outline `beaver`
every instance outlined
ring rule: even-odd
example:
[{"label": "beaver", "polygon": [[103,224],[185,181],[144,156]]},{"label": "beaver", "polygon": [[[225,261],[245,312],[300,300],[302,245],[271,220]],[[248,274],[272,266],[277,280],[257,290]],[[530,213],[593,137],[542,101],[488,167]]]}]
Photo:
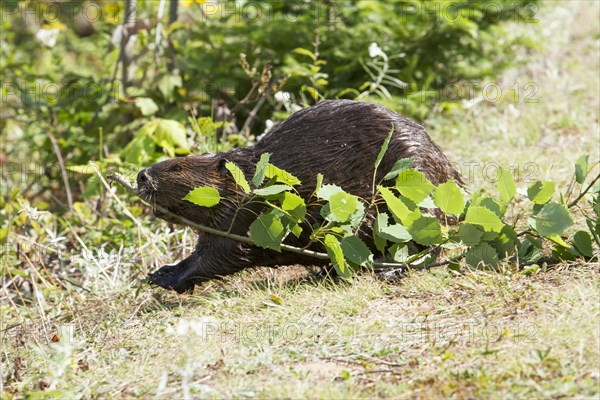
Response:
[{"label": "beaver", "polygon": [[[394,130],[388,148],[377,170],[376,182],[380,182],[399,159],[413,157],[413,168],[420,171],[435,185],[454,179],[462,187],[463,180],[439,147],[434,143],[421,125],[380,105],[348,100],[329,100],[296,112],[274,127],[253,146],[220,153],[176,158],[160,162],[140,171],[137,177],[139,195],[152,204],[159,205],[173,214],[203,225],[246,236],[250,225],[261,210],[259,205],[239,207],[245,195],[225,166],[228,161],[234,162],[250,181],[262,153],[270,153],[270,163],[296,176],[303,183],[298,188],[299,195],[306,199],[315,191],[317,173],[323,174],[323,183],[336,184],[347,192],[365,199],[371,198],[375,160],[390,130]],[[252,266],[321,265],[328,262],[285,251],[279,252],[204,233],[198,233],[198,242],[191,255],[177,264],[164,266],[147,277],[150,283],[182,293],[205,281],[234,273]],[[182,199],[194,188],[209,185],[219,190],[221,202],[212,208],[201,207]],[[368,241],[376,211],[370,209],[358,233],[373,250],[373,243]],[[308,243],[308,232],[296,239],[292,234],[285,242],[302,247]],[[309,206],[309,215],[314,223],[323,221],[317,206],[313,211]],[[179,219],[156,212],[157,216],[174,223]]]}]

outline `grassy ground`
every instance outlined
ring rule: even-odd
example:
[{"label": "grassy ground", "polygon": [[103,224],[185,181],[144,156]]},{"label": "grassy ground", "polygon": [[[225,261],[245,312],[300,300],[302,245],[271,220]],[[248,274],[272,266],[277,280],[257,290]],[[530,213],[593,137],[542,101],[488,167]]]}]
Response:
[{"label": "grassy ground", "polygon": [[[178,295],[142,286],[137,294],[127,270],[132,262],[118,261],[88,267],[82,289],[64,280],[67,290],[42,285],[33,289],[35,301],[27,309],[3,294],[2,317],[18,313],[22,323],[2,327],[2,396],[9,398],[14,394],[63,398],[117,397],[314,398],[419,397],[423,398],[600,397],[600,286],[598,265],[565,264],[527,274],[511,268],[499,273],[472,271],[459,275],[444,268],[428,272],[413,272],[398,283],[385,283],[367,275],[358,277],[353,284],[305,281],[302,267],[250,271],[205,286],[192,295]],[[547,4],[538,23],[519,28],[544,44],[538,51],[523,54],[523,66],[506,72],[498,83],[507,91],[516,81],[523,90],[527,83],[535,83],[537,103],[526,103],[522,91],[519,102],[480,102],[456,115],[434,114],[429,122],[433,136],[460,166],[474,165],[470,187],[494,189],[485,169],[491,163],[519,166],[522,181],[550,176],[564,185],[570,177],[573,159],[586,152],[597,162],[599,91],[598,2]],[[150,269],[181,256],[177,252],[165,253],[149,248],[145,265]],[[181,252],[189,251],[190,237],[182,248]],[[57,333],[58,343],[50,343]]]}]

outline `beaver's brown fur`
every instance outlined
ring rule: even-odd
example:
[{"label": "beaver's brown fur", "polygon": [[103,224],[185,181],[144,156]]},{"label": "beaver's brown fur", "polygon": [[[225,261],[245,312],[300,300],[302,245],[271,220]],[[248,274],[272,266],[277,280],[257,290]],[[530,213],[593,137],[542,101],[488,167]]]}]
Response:
[{"label": "beaver's brown fur", "polygon": [[[420,170],[435,185],[451,179],[462,185],[461,178],[440,149],[430,138],[422,126],[379,105],[345,100],[336,100],[324,102],[297,112],[275,127],[252,147],[221,153],[171,159],[161,162],[141,171],[138,175],[138,185],[142,197],[192,221],[222,230],[245,236],[259,209],[245,208],[235,213],[244,196],[225,166],[226,161],[232,161],[242,169],[249,181],[252,177],[261,154],[271,152],[270,163],[291,173],[303,181],[298,192],[307,199],[315,189],[317,172],[323,174],[325,183],[337,184],[347,192],[370,200],[375,159],[393,125],[394,131],[388,149],[377,171],[376,183],[380,181],[399,158],[414,157],[413,168]],[[149,276],[149,282],[181,293],[206,280],[231,274],[251,266],[271,266],[297,264],[316,265],[325,261],[286,252],[277,252],[206,234],[200,233],[195,251],[187,258],[175,265],[163,267]],[[199,207],[183,199],[194,187],[209,185],[218,189],[222,201],[217,206],[209,208]],[[374,214],[372,209],[362,226],[360,235],[366,240],[369,236]],[[291,234],[286,243],[302,246],[307,243],[306,237],[295,238]],[[317,209],[309,209],[309,213],[315,221],[322,220]],[[158,215],[177,224],[176,219]]]}]

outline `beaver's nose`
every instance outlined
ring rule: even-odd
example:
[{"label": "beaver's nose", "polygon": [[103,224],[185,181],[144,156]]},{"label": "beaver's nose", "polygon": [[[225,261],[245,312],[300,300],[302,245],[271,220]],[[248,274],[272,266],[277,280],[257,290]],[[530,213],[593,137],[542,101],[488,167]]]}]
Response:
[{"label": "beaver's nose", "polygon": [[143,187],[147,184],[150,179],[149,175],[148,174],[147,169],[144,169],[140,171],[137,176],[137,180],[138,188],[142,188]]}]

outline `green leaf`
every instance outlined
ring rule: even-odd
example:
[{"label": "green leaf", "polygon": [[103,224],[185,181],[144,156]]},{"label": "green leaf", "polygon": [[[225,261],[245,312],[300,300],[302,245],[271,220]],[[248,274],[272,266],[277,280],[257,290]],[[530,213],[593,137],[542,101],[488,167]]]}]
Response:
[{"label": "green leaf", "polygon": [[435,203],[440,209],[443,212],[447,214],[460,215],[464,209],[465,203],[463,194],[458,185],[452,180],[450,180],[438,186],[435,190],[433,195],[433,199]]},{"label": "green leaf", "polygon": [[95,169],[90,165],[67,165],[66,164],[65,169],[76,173],[88,175],[94,175],[95,173]]},{"label": "green leaf", "polygon": [[412,237],[408,230],[402,225],[398,224],[391,225],[387,225],[379,228],[379,235],[383,238],[395,243],[402,243],[410,241]]},{"label": "green leaf", "polygon": [[481,243],[481,244],[471,248],[465,255],[465,259],[468,264],[473,267],[478,267],[480,263],[493,266],[497,265],[498,261],[498,255],[496,251],[490,244],[486,243]]},{"label": "green leaf", "polygon": [[566,247],[559,245],[552,247],[552,255],[556,258],[567,261],[574,261],[578,255],[574,249],[569,247]]},{"label": "green leaf", "polygon": [[586,257],[593,257],[593,252],[592,241],[591,237],[588,232],[584,231],[578,231],[573,237],[573,242],[574,246],[579,253]]},{"label": "green leaf", "polygon": [[443,239],[441,225],[438,219],[433,217],[422,217],[415,220],[408,229],[409,233],[411,234],[414,241],[425,246],[429,246],[442,243]]},{"label": "green leaf", "polygon": [[301,181],[296,177],[292,174],[288,172],[277,167],[270,163],[268,163],[266,169],[266,177],[271,179],[275,179],[276,182],[286,184],[291,186],[300,185]]},{"label": "green leaf", "polygon": [[351,262],[357,265],[363,265],[372,259],[372,255],[370,250],[367,246],[359,237],[353,235],[342,238],[341,245],[343,252],[344,256]]},{"label": "green leaf", "polygon": [[465,218],[465,222],[480,226],[487,232],[500,232],[504,226],[504,224],[496,214],[488,209],[484,207],[478,206],[471,206],[468,210]]},{"label": "green leaf", "polygon": [[395,262],[404,263],[408,262],[410,257],[409,250],[407,244],[403,243],[396,243],[390,247],[389,252]]},{"label": "green leaf", "polygon": [[159,109],[159,108],[156,104],[153,99],[145,97],[141,97],[136,99],[135,104],[140,110],[143,116],[149,116],[155,114]]},{"label": "green leaf", "polygon": [[363,222],[363,220],[365,213],[365,207],[363,203],[359,201],[354,212],[350,217],[348,221],[349,222],[351,227],[356,228]]},{"label": "green leaf", "polygon": [[257,195],[262,196],[269,196],[278,194],[292,189],[290,186],[282,184],[273,184],[275,185],[268,186],[264,188],[259,189],[255,189],[253,192]]},{"label": "green leaf", "polygon": [[408,198],[418,204],[419,203],[428,196],[435,187],[421,172],[414,170],[406,170],[399,174],[396,181],[396,187],[402,195]]},{"label": "green leaf", "polygon": [[389,144],[389,143],[394,132],[394,126],[392,125],[391,129],[388,134],[376,158],[374,166],[375,174],[376,174],[378,168],[388,148]]},{"label": "green leaf", "polygon": [[218,204],[220,200],[220,195],[217,189],[213,187],[209,186],[201,186],[203,187],[198,187],[189,192],[183,199],[199,206],[204,207],[212,207]]},{"label": "green leaf", "polygon": [[375,219],[373,226],[373,235],[374,243],[377,249],[383,254],[385,253],[385,247],[387,243],[386,239],[381,235],[384,228],[388,226],[388,221],[389,217],[388,217],[387,213],[383,212],[384,213],[379,213]]},{"label": "green leaf", "polygon": [[551,181],[546,181],[542,182],[538,181],[530,185],[527,190],[527,194],[529,199],[536,204],[544,204],[551,200],[554,193],[556,184]]},{"label": "green leaf", "polygon": [[558,235],[553,235],[546,238],[548,239],[554,243],[564,247],[571,247]]},{"label": "green leaf", "polygon": [[285,191],[287,192],[283,192],[281,202],[281,208],[290,215],[295,222],[301,221],[305,217],[307,210],[304,200],[299,196],[293,193]]},{"label": "green leaf", "polygon": [[595,224],[594,226],[594,222],[590,219],[586,219],[586,224],[594,240],[599,247],[600,247],[600,219],[597,219]]},{"label": "green leaf", "polygon": [[314,54],[309,50],[302,48],[296,48],[292,50],[294,53],[306,56],[310,58],[313,62],[317,60],[317,58],[315,54]]},{"label": "green leaf", "polygon": [[225,165],[226,169],[230,171],[236,183],[236,185],[241,187],[245,193],[250,193],[250,187],[246,179],[244,174],[240,168],[234,163],[228,160]]},{"label": "green leaf", "polygon": [[411,168],[414,162],[414,157],[409,157],[411,158],[404,158],[397,161],[392,168],[384,178],[384,180],[387,180],[392,179],[398,176],[398,174]]},{"label": "green leaf", "polygon": [[255,173],[253,177],[252,182],[253,186],[257,188],[261,186],[264,180],[266,174],[266,170],[270,157],[270,152],[261,154],[259,162],[257,163]]},{"label": "green leaf", "polygon": [[299,238],[302,232],[302,228],[299,224],[295,224],[291,229],[291,233],[296,237]]},{"label": "green leaf", "polygon": [[345,192],[340,192],[331,196],[329,200],[330,212],[334,214],[340,222],[345,222],[355,211],[357,207],[358,203],[358,198]]},{"label": "green leaf", "polygon": [[335,269],[339,276],[345,279],[351,278],[351,272],[346,263],[341,245],[337,238],[330,234],[326,234],[324,239],[324,243],[326,250]]},{"label": "green leaf", "polygon": [[322,185],[322,187],[318,189],[316,193],[319,198],[329,201],[332,196],[339,193],[344,193],[343,189],[336,185],[330,184],[324,184],[326,185]]},{"label": "green leaf", "polygon": [[257,246],[272,249],[278,251],[281,249],[281,243],[285,236],[285,230],[279,218],[273,212],[268,212],[258,217],[250,226],[249,231],[249,235],[251,239]]},{"label": "green leaf", "polygon": [[551,202],[546,204],[545,204],[539,212],[529,218],[529,223],[533,229],[534,229],[541,235],[547,237],[558,235],[562,233],[573,224],[572,218],[566,206],[558,203]]},{"label": "green leaf", "polygon": [[318,97],[319,97],[319,93],[317,89],[311,86],[305,85],[301,85],[301,86],[300,90],[310,95],[312,99],[312,100],[317,101]]},{"label": "green leaf", "polygon": [[582,155],[576,160],[575,165],[575,174],[576,182],[580,184],[583,184],[588,173],[588,162],[589,156],[587,155]]},{"label": "green leaf", "polygon": [[168,74],[170,75],[165,75],[160,78],[158,82],[158,87],[160,91],[167,100],[171,101],[174,97],[173,93],[176,87],[182,87],[182,78],[178,75],[172,75]]},{"label": "green leaf", "polygon": [[466,223],[462,223],[459,227],[457,236],[465,245],[470,246],[474,246],[480,243],[483,233],[477,226]]},{"label": "green leaf", "polygon": [[506,204],[502,204],[498,202],[492,198],[488,197],[484,197],[479,200],[479,205],[486,208],[491,211],[499,217],[502,217],[504,213],[506,210]]},{"label": "green leaf", "polygon": [[382,186],[378,186],[377,188],[385,201],[390,211],[397,220],[404,223],[405,225],[409,224],[404,222],[407,221],[411,212],[404,202],[393,194],[390,189]]},{"label": "green leaf", "polygon": [[136,133],[136,137],[124,147],[120,154],[121,157],[126,161],[130,163],[139,165],[146,164],[154,159],[156,153],[155,149],[156,145],[153,139],[149,136],[139,136]]},{"label": "green leaf", "polygon": [[506,203],[510,202],[515,196],[517,187],[513,176],[509,171],[501,167],[498,174],[497,181],[497,187],[499,192],[500,200]]},{"label": "green leaf", "polygon": [[500,234],[490,243],[502,257],[506,258],[514,253],[516,249],[519,242],[517,234],[511,226],[505,225]]},{"label": "green leaf", "polygon": [[323,180],[323,175],[320,173],[318,173],[316,177],[316,181],[315,192],[316,193],[322,188]]},{"label": "green leaf", "polygon": [[543,255],[542,244],[534,238],[529,235],[520,243],[518,250],[519,262],[526,264],[536,263]]},{"label": "green leaf", "polygon": [[158,145],[163,148],[170,157],[175,157],[176,153],[180,155],[189,153],[190,149],[187,141],[187,137],[185,127],[177,121],[157,118],[148,123],[155,125],[153,133],[151,136],[156,143]]}]

